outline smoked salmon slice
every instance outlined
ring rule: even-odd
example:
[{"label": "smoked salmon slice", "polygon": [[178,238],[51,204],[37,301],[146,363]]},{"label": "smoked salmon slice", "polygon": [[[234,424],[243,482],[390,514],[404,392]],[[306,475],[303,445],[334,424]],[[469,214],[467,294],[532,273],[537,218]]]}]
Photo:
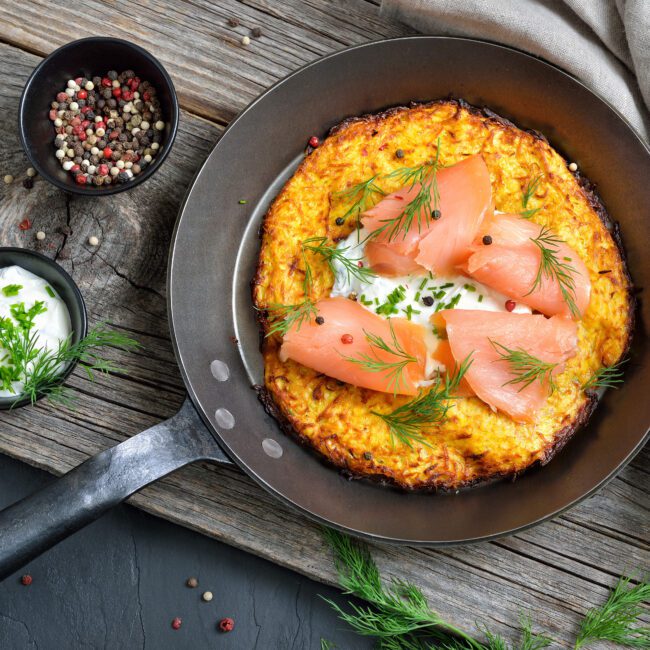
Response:
[{"label": "smoked salmon slice", "polygon": [[[544,227],[516,215],[494,214],[485,219],[471,248],[472,253],[463,268],[471,277],[488,286],[549,316],[560,315],[577,319],[583,316],[589,304],[591,285],[587,268],[575,251],[546,229],[541,241],[544,246],[552,251],[557,260],[561,264],[568,280],[560,283],[555,275],[542,274],[540,283],[533,291],[543,252],[533,240],[539,238]],[[487,234],[493,243],[487,245],[481,243]]]},{"label": "smoked salmon slice", "polygon": [[[417,214],[407,232],[401,232],[392,238],[388,227],[367,242],[365,252],[371,267],[382,275],[405,275],[404,269],[417,269],[421,267],[439,274],[451,271],[457,265],[467,259],[469,248],[484,218],[493,213],[491,183],[488,169],[481,155],[474,155],[452,166],[439,169],[436,174],[439,199],[437,206],[441,216],[437,219],[422,215],[419,228]],[[422,186],[419,182],[405,187],[387,196],[363,215],[362,222],[369,234],[385,226],[387,222],[400,218],[409,204],[416,198]],[[432,185],[430,209],[434,207],[434,193]]]},{"label": "smoked salmon slice", "polygon": [[[342,297],[321,299],[315,304],[321,325],[313,317],[299,326],[295,323],[284,336],[279,358],[284,361],[288,358],[331,377],[357,386],[390,393],[413,395],[418,394],[418,384],[425,379],[427,348],[425,343],[426,327],[401,318],[385,319],[371,312],[356,302]],[[393,366],[376,371],[369,370],[365,364],[349,360],[361,361],[365,359]],[[380,338],[387,343],[393,352],[385,351],[372,344],[368,336]],[[404,364],[398,374],[394,372],[395,364]]]},{"label": "smoked salmon slice", "polygon": [[510,361],[503,359],[504,348],[524,352],[547,364],[558,364],[548,373],[553,376],[563,371],[565,362],[575,354],[577,349],[577,324],[572,320],[557,316],[548,319],[540,314],[520,314],[459,309],[442,311],[438,314],[445,320],[447,336],[454,359],[459,363],[471,355],[472,362],[464,377],[469,385],[478,397],[492,407],[506,413],[516,421],[532,422],[549,395],[549,375],[543,376],[543,381],[536,379],[526,386],[524,382],[512,382],[518,378]]}]

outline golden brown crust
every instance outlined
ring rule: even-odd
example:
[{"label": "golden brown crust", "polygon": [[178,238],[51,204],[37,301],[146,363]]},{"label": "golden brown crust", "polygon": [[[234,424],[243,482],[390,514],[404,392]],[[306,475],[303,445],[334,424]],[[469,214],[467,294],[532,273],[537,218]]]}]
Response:
[{"label": "golden brown crust", "polygon": [[[333,242],[350,233],[350,225],[336,226],[330,193],[349,187],[375,173],[383,173],[402,165],[418,164],[427,158],[427,149],[442,132],[441,161],[448,165],[479,151],[490,168],[497,209],[508,212],[520,209],[521,191],[533,173],[543,171],[544,179],[530,207],[541,207],[535,219],[554,228],[579,253],[589,269],[593,287],[592,302],[580,327],[579,353],[559,378],[560,390],[552,396],[537,425],[516,424],[502,414],[493,413],[475,397],[458,400],[446,422],[425,432],[432,447],[391,448],[385,424],[370,414],[370,410],[390,410],[400,399],[335,381],[291,361],[279,362],[278,353],[280,342],[276,336],[261,339],[265,365],[265,387],[257,387],[261,402],[288,433],[351,477],[371,479],[406,489],[456,489],[496,478],[515,477],[535,464],[546,464],[588,419],[596,406],[596,398],[579,387],[600,364],[611,365],[626,355],[632,335],[634,304],[631,281],[625,266],[619,233],[591,185],[577,173],[571,174],[566,163],[539,132],[525,132],[487,109],[477,109],[458,99],[388,109],[380,113],[350,118],[333,128],[320,148],[312,150],[276,198],[261,226],[262,247],[252,289],[263,334],[268,330],[266,307],[273,302],[298,302],[304,273],[299,254],[300,241],[309,236],[326,236]],[[332,278],[315,259],[315,299],[330,294]],[[405,160],[395,161],[392,152],[399,147],[406,153]]]}]

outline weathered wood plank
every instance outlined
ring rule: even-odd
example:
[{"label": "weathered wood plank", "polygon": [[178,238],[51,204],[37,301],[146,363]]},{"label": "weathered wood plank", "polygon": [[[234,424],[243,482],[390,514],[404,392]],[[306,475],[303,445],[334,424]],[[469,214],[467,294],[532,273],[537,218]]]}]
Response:
[{"label": "weathered wood plank", "polygon": [[[41,250],[63,263],[83,289],[93,320],[106,320],[132,333],[147,346],[143,354],[128,355],[115,351],[113,356],[129,370],[129,376],[110,375],[93,384],[76,371],[69,383],[79,389],[76,412],[44,405],[0,415],[0,450],[57,474],[69,470],[88,456],[173,414],[182,401],[183,391],[168,335],[164,298],[167,248],[180,200],[195,170],[218,138],[222,128],[183,111],[178,141],[161,171],[144,185],[120,196],[95,201],[75,199],[67,206],[64,197],[40,179],[29,193],[18,183],[0,189],[0,243],[35,247],[34,230],[24,233],[15,227],[26,215],[49,234]],[[386,575],[405,577],[422,585],[433,606],[454,623],[472,631],[481,620],[510,637],[522,609],[561,642],[568,642],[582,611],[602,601],[615,576],[625,570],[650,567],[648,541],[648,450],[603,491],[558,519],[506,540],[444,551],[388,547],[373,549]],[[142,491],[131,500],[139,507],[323,581],[335,583],[335,571],[316,526],[282,506],[237,470],[201,464],[185,469]],[[18,175],[28,166],[15,135],[16,108],[21,86],[38,58],[10,46],[0,46],[0,109],[0,123],[6,136],[0,142],[0,172]],[[313,40],[327,52],[341,44],[316,32],[326,27],[350,40],[364,30],[364,2],[352,3],[361,14],[334,19],[335,7],[310,0],[305,7],[317,28]],[[273,42],[281,50],[284,40],[312,33],[314,27],[294,27],[286,16],[270,17],[284,25]],[[205,6],[173,15],[189,31],[195,22],[217,21]],[[247,91],[258,92],[244,79],[235,99],[223,94],[213,106],[228,105],[231,112],[240,106]],[[275,3],[252,2],[234,7],[240,16],[243,10],[278,14]],[[102,237],[97,251],[85,244],[90,233]],[[67,239],[55,230],[67,224],[73,229]],[[234,4],[224,3],[212,10],[219,16]],[[197,96],[208,96],[215,88],[205,85]],[[17,7],[13,2],[0,7],[0,15]],[[23,11],[22,30],[31,31]],[[319,55],[312,43],[306,56]],[[68,40],[69,23],[59,37]],[[56,42],[57,22],[49,48]],[[350,25],[334,29],[342,20]]]},{"label": "weathered wood plank", "polygon": [[[222,0],[217,3],[208,0],[180,1],[141,0],[137,3],[118,1],[108,4],[95,0],[84,2],[83,24],[102,24],[102,35],[127,38],[152,51],[168,69],[175,82],[182,105],[196,114],[226,122],[268,86],[302,65],[343,47],[382,38],[412,33],[411,29],[398,23],[380,20],[378,7],[363,0],[337,0],[329,2],[290,0],[281,3],[264,0]],[[71,40],[71,16],[54,3],[40,2],[21,3],[11,0],[0,4],[0,21],[3,40],[42,55]],[[250,46],[243,46],[240,39],[256,26],[262,29],[262,38],[252,38]],[[229,18],[239,19],[240,25],[232,28],[227,22]]]}]

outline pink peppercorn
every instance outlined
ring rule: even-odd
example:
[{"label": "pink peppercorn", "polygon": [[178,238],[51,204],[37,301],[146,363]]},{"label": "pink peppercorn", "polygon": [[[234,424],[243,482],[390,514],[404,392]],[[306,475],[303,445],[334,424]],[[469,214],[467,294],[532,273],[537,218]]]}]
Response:
[{"label": "pink peppercorn", "polygon": [[363,268],[364,264],[363,261],[359,260],[357,263],[357,265],[359,268]]},{"label": "pink peppercorn", "polygon": [[105,158],[110,158],[112,154],[112,150],[108,147],[105,147],[103,150],[103,154]]},{"label": "pink peppercorn", "polygon": [[51,109],[49,112],[49,119],[53,121],[58,117],[56,109]]},{"label": "pink peppercorn", "polygon": [[344,344],[352,344],[354,339],[352,335],[348,334],[343,334],[341,337],[341,342]]},{"label": "pink peppercorn", "polygon": [[505,303],[505,307],[508,312],[512,312],[516,306],[516,302],[512,300],[507,300]]},{"label": "pink peppercorn", "polygon": [[75,179],[77,183],[81,185],[85,185],[86,183],[86,177],[82,174],[78,174]]},{"label": "pink peppercorn", "polygon": [[115,87],[117,88],[113,88],[112,93],[114,97],[118,98],[122,95],[122,91],[120,87]]},{"label": "pink peppercorn", "polygon": [[56,98],[57,102],[61,103],[65,102],[67,103],[69,99],[68,95],[64,92],[59,92],[56,96]]},{"label": "pink peppercorn", "polygon": [[22,585],[27,586],[31,585],[33,580],[32,576],[28,574],[21,576],[21,581]]},{"label": "pink peppercorn", "polygon": [[81,85],[82,77],[78,77],[74,80],[77,85]]},{"label": "pink peppercorn", "polygon": [[234,620],[231,618],[225,618],[220,621],[218,625],[219,629],[223,632],[229,632],[233,630],[234,628]]},{"label": "pink peppercorn", "polygon": [[171,623],[171,627],[175,630],[181,629],[180,628],[182,624],[182,620],[179,617],[175,617],[172,621]]},{"label": "pink peppercorn", "polygon": [[100,176],[105,176],[109,173],[109,169],[107,165],[106,164],[102,164],[98,166],[98,171]]},{"label": "pink peppercorn", "polygon": [[319,138],[316,136],[312,136],[309,140],[309,144],[312,148],[316,148],[319,146],[320,142]]},{"label": "pink peppercorn", "polygon": [[112,86],[112,82],[108,77],[104,77],[101,81],[101,85],[104,87],[110,87]]}]

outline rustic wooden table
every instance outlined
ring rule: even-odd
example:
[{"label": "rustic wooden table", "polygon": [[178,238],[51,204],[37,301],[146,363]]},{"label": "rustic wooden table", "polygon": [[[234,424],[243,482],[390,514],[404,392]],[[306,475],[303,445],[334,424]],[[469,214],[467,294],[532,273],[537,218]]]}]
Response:
[{"label": "rustic wooden table", "polygon": [[[114,354],[129,374],[112,374],[92,384],[77,370],[68,381],[78,393],[77,409],[54,408],[45,403],[1,415],[0,451],[57,474],[64,473],[91,455],[175,413],[185,394],[175,362],[166,321],[165,276],[169,241],[181,199],[194,174],[230,120],[263,89],[305,63],[346,46],[411,33],[411,29],[380,17],[378,2],[363,0],[252,0],[236,1],[180,0],[130,2],[87,0],[81,8],[62,8],[58,3],[5,0],[0,6],[0,175],[13,174],[17,181],[0,189],[0,244],[35,248],[55,259],[70,272],[85,294],[92,321],[103,320],[139,339],[146,348],[141,354]],[[440,551],[375,546],[373,552],[387,576],[407,577],[422,585],[433,606],[457,626],[473,631],[482,623],[514,640],[520,612],[526,612],[561,645],[570,642],[581,614],[602,600],[620,572],[650,569],[648,506],[650,453],[647,447],[618,477],[592,498],[557,519],[520,534],[493,542]],[[178,137],[167,162],[151,180],[130,192],[100,199],[70,198],[39,178],[31,191],[21,186],[28,163],[19,143],[16,126],[18,99],[27,76],[44,55],[67,41],[94,34],[131,38],[159,57],[174,79],[182,108]],[[138,507],[329,583],[336,582],[333,564],[316,526],[275,501],[238,470],[207,465],[190,466],[146,489],[131,500]],[[263,34],[244,47],[240,39],[258,26]],[[25,218],[32,220],[32,230],[21,231],[17,225]],[[101,239],[97,249],[86,245],[90,234]],[[43,243],[34,240],[37,229],[48,233]],[[235,28],[228,24],[232,17],[240,22]]]}]

